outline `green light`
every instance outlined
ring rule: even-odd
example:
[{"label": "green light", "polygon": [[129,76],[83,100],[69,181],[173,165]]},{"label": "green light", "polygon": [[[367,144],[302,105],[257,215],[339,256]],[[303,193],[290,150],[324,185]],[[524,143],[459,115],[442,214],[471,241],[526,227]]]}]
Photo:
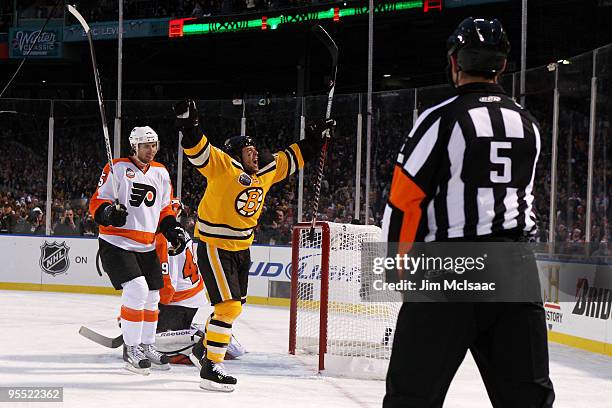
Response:
[{"label": "green light", "polygon": [[404,10],[423,7],[423,2],[421,1],[409,1],[407,2],[401,2],[395,3],[394,11],[395,10],[396,11],[400,10]]},{"label": "green light", "polygon": [[273,27],[273,29],[279,28],[278,27],[278,25],[282,23],[281,22],[282,17],[269,17],[267,20],[267,24]]},{"label": "green light", "polygon": [[326,11],[322,11],[318,13],[318,19],[333,18],[334,14],[334,9],[332,8]]},{"label": "green light", "polygon": [[256,20],[249,20],[247,23],[248,28],[261,28],[262,23],[260,18]]},{"label": "green light", "polygon": [[[216,33],[231,32],[261,29],[262,25],[261,18],[248,20],[220,21],[205,23],[184,24],[183,29],[183,35],[198,35],[212,33]],[[275,30],[281,25],[295,24],[310,21],[326,20],[334,18],[334,8],[315,12],[305,12],[285,15],[285,14],[267,18],[267,24],[270,29]],[[376,5],[374,9],[375,13],[382,13],[422,8],[423,4],[423,0],[414,0],[412,1],[402,1],[394,3],[385,3]],[[368,14],[368,6],[359,7],[339,8],[339,14],[340,18]]]}]

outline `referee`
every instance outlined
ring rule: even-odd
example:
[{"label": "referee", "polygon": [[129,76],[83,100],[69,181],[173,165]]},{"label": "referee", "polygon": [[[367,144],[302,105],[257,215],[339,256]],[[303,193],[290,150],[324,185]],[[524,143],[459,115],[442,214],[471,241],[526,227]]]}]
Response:
[{"label": "referee", "polygon": [[[506,95],[496,81],[505,68],[510,45],[501,23],[497,20],[466,18],[447,40],[449,81],[456,90],[456,95],[423,112],[400,150],[394,170],[391,188],[383,220],[383,229],[387,242],[463,241],[468,242],[519,242],[536,232],[533,189],[536,163],[540,152],[540,130],[534,118],[523,108]],[[468,349],[476,362],[493,406],[507,408],[552,407],[555,396],[549,375],[547,337],[544,311],[541,303],[405,303],[399,313],[387,378],[384,408],[397,407],[424,408],[442,407],[449,386]],[[532,256],[526,268],[537,271]],[[508,256],[504,261],[513,262]]]}]

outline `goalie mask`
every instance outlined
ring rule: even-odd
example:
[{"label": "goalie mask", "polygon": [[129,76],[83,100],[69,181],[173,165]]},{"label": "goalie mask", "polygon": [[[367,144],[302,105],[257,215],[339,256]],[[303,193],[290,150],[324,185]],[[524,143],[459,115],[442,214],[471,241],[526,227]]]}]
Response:
[{"label": "goalie mask", "polygon": [[157,134],[151,127],[147,126],[141,127],[134,127],[131,132],[129,138],[130,145],[133,153],[137,153],[138,149],[138,145],[144,143],[151,143],[156,142],[159,150],[159,138]]}]

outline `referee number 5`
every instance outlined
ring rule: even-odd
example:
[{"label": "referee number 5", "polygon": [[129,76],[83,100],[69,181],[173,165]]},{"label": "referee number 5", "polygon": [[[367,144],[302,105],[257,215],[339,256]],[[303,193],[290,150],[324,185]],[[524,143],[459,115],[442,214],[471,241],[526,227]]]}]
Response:
[{"label": "referee number 5", "polygon": [[502,142],[492,141],[490,144],[490,162],[493,164],[501,164],[503,167],[501,171],[495,170],[490,171],[490,180],[494,183],[509,183],[512,178],[511,170],[512,166],[511,158],[499,154],[504,154],[500,150],[512,149],[512,142]]}]

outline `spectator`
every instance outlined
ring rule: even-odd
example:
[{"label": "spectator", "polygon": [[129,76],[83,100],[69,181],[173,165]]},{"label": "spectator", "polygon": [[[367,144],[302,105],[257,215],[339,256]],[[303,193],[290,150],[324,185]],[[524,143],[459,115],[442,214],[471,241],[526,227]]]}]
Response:
[{"label": "spectator", "polygon": [[45,220],[43,211],[39,207],[35,207],[32,211],[29,221],[30,226],[30,230],[29,234],[36,235],[45,235],[46,231]]},{"label": "spectator", "polygon": [[93,216],[88,212],[82,219],[79,229],[80,231],[80,235],[86,237],[94,237],[98,235],[98,230],[97,223],[93,220]]},{"label": "spectator", "polygon": [[10,234],[14,233],[15,227],[17,222],[17,218],[10,203],[9,202],[5,202],[3,209],[2,217],[0,219],[0,233],[5,234]]},{"label": "spectator", "polygon": [[74,215],[74,211],[71,209],[67,209],[61,216],[60,221],[53,226],[53,234],[59,236],[76,236],[81,235],[79,230],[75,222]]}]

